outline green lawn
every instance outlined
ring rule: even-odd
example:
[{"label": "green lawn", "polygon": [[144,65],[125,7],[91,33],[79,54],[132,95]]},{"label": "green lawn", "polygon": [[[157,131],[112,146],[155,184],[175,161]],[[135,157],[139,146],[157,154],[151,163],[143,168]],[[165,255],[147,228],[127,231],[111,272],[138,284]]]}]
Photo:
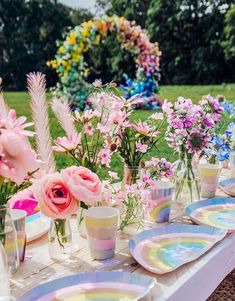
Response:
[{"label": "green lawn", "polygon": [[[223,84],[225,85],[191,86],[186,85],[176,86],[162,86],[160,92],[160,98],[172,101],[176,100],[178,96],[183,96],[187,98],[191,98],[195,103],[204,95],[210,94],[213,96],[219,95],[217,94],[223,95],[229,100],[235,102],[235,84]],[[27,116],[30,121],[31,115],[29,101],[29,97],[27,92],[5,92],[5,98],[10,107],[16,109],[18,116],[23,115]],[[165,157],[171,161],[175,161],[176,157],[169,148],[163,138],[160,143],[158,151],[156,150],[148,155],[149,158],[153,155],[160,157]],[[60,127],[55,117],[50,110],[50,119],[51,133],[53,139],[59,136],[63,135],[63,131]],[[136,120],[140,119],[142,120],[146,119],[149,115],[153,113],[152,111],[147,111],[139,110],[134,112],[133,118]],[[119,158],[114,157],[112,164],[113,169],[119,172],[122,172],[122,167],[119,162]],[[59,168],[65,166],[66,162],[61,154],[60,156],[56,156],[57,163]]]}]

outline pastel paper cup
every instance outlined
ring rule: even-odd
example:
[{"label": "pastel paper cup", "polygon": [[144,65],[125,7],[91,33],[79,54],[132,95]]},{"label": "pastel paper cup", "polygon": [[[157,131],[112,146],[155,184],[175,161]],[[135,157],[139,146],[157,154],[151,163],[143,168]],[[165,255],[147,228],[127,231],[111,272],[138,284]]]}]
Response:
[{"label": "pastel paper cup", "polygon": [[10,212],[17,234],[17,238],[18,250],[20,262],[23,262],[25,258],[26,244],[26,230],[25,232],[26,217],[27,213],[24,210],[12,209],[11,208]]},{"label": "pastel paper cup", "polygon": [[229,157],[229,161],[230,175],[232,178],[235,177],[235,152],[233,152],[235,151],[231,152]]},{"label": "pastel paper cup", "polygon": [[155,183],[156,188],[152,189],[151,194],[151,199],[150,205],[146,208],[149,219],[155,222],[160,223],[164,223],[169,221],[170,211],[174,186],[171,182],[157,181]]},{"label": "pastel paper cup", "polygon": [[222,167],[216,164],[199,164],[198,168],[199,176],[200,174],[201,186],[201,197],[204,198],[211,198],[215,197],[216,191],[218,184],[219,177]]},{"label": "pastel paper cup", "polygon": [[85,219],[85,225],[87,234],[87,238],[89,246],[91,256],[93,259],[102,260],[108,259],[114,256],[115,254],[116,239],[118,223],[119,215],[119,210],[115,208],[104,206],[100,206],[98,207],[92,207],[87,210],[84,215]]}]

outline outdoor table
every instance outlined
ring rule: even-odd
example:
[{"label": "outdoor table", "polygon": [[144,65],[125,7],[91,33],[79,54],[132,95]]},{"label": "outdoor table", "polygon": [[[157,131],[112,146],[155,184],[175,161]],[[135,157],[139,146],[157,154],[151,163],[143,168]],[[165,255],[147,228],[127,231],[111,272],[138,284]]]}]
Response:
[{"label": "outdoor table", "polygon": [[[174,301],[202,301],[207,299],[220,283],[235,267],[235,233],[229,234],[220,242],[200,258],[190,263],[186,264],[174,271],[163,275],[159,275],[149,272],[140,266],[131,256],[128,247],[128,242],[131,236],[119,233],[117,241],[116,254],[112,259],[105,261],[92,260],[90,256],[86,239],[80,237],[77,230],[76,219],[71,220],[73,233],[74,251],[72,257],[64,262],[55,262],[50,259],[47,242],[47,234],[41,238],[27,245],[26,260],[21,265],[19,270],[11,281],[11,291],[14,299],[20,296],[28,290],[44,282],[63,276],[82,272],[95,271],[115,270],[148,275],[156,278],[157,283],[149,294],[144,300],[152,300],[161,301],[165,300]],[[170,223],[191,223],[188,217],[183,216],[183,207],[175,204],[172,211]],[[148,223],[147,227],[161,227],[162,225],[152,223]],[[217,196],[225,196],[219,189]]]}]

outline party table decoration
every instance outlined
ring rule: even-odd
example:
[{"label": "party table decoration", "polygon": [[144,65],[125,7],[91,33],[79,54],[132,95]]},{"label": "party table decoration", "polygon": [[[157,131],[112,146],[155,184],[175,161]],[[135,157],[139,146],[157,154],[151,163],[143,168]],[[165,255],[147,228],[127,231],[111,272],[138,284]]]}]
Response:
[{"label": "party table decoration", "polygon": [[229,178],[231,179],[226,179],[219,182],[219,186],[224,192],[230,196],[231,196],[235,197],[235,178]]},{"label": "party table decoration", "polygon": [[119,216],[119,210],[115,208],[104,206],[89,208],[85,213],[85,223],[90,251],[91,257],[94,259],[101,260],[108,259],[114,256],[115,254],[116,238],[118,226]]},{"label": "party table decoration", "polygon": [[17,119],[16,111],[8,108],[3,98],[3,94],[0,94],[0,172],[0,240],[6,250],[9,262],[10,269],[14,272],[18,268],[17,243],[16,234],[14,226],[10,216],[10,212],[8,202],[15,193],[29,186],[31,177],[38,169],[40,165],[36,153],[32,148],[29,142],[28,137],[34,136],[34,133],[26,129],[32,125],[32,123],[25,123],[26,117],[22,116]]},{"label": "party table decoration", "polygon": [[42,301],[63,300],[105,300],[139,300],[148,294],[157,281],[151,277],[138,274],[133,274],[125,272],[114,271],[106,272],[82,273],[68,276],[54,280],[38,286],[34,288],[16,300],[19,301]]},{"label": "party table decoration", "polygon": [[171,147],[177,151],[179,155],[179,159],[175,165],[175,178],[176,188],[175,197],[176,201],[186,204],[200,199],[200,193],[199,180],[193,168],[193,156],[196,155],[200,156],[206,146],[211,140],[211,135],[216,124],[221,120],[221,116],[223,109],[217,100],[208,95],[199,101],[199,105],[194,105],[191,99],[186,99],[180,96],[175,103],[165,101],[163,105],[163,111],[166,115],[168,124],[166,135],[166,139]]},{"label": "party table decoration", "polygon": [[72,166],[62,170],[60,173],[52,173],[44,176],[39,180],[34,183],[33,188],[34,195],[39,202],[41,212],[52,219],[49,234],[49,246],[50,254],[53,259],[63,259],[71,255],[71,249],[72,237],[69,220],[70,216],[77,213],[81,201],[85,203],[99,204],[102,198],[101,189],[101,183],[97,175],[84,167]]},{"label": "party table decoration", "polygon": [[203,255],[206,252],[216,243],[225,237],[227,231],[223,229],[219,229],[206,226],[195,226],[183,224],[177,224],[175,225],[169,225],[159,228],[155,228],[150,230],[146,230],[133,237],[129,242],[129,247],[131,254],[139,264],[151,272],[159,274],[164,274],[172,271],[184,264],[192,261]]},{"label": "party table decoration", "polygon": [[[101,45],[103,40],[110,34],[115,35],[122,48],[133,53],[136,59],[137,71],[136,73],[135,86],[139,83],[145,87],[141,96],[146,98],[145,103],[147,108],[154,108],[156,101],[154,95],[158,90],[158,82],[160,79],[160,59],[161,53],[159,50],[158,43],[151,43],[145,30],[136,25],[134,21],[129,21],[123,17],[119,17],[115,16],[106,16],[100,17],[87,21],[72,29],[66,36],[66,40],[58,43],[58,50],[54,60],[47,62],[47,64],[56,70],[60,80],[56,87],[55,94],[69,98],[70,105],[74,108],[84,109],[87,103],[87,98],[89,94],[89,85],[86,81],[91,68],[87,63],[85,59],[86,52],[94,46]],[[135,87],[127,92],[127,98],[131,98],[135,94]],[[151,86],[151,90],[148,90],[149,86]],[[153,95],[153,100],[149,97]]]},{"label": "party table decoration", "polygon": [[169,217],[174,185],[169,181],[173,175],[172,164],[164,158],[159,159],[152,157],[150,161],[145,161],[142,165],[142,169],[141,178],[143,187],[150,190],[149,198],[146,197],[144,207],[148,217],[153,221],[158,222],[169,222]]},{"label": "party table decoration", "polygon": [[206,225],[220,228],[228,230],[229,233],[235,231],[235,198],[212,198],[201,201],[195,203],[190,205],[185,209],[185,213],[191,218],[191,220],[198,224],[202,225]]},{"label": "party table decoration", "polygon": [[204,198],[211,198],[215,197],[216,190],[218,185],[219,176],[222,169],[222,167],[220,165],[216,164],[199,164],[198,169],[201,181],[201,197]]}]

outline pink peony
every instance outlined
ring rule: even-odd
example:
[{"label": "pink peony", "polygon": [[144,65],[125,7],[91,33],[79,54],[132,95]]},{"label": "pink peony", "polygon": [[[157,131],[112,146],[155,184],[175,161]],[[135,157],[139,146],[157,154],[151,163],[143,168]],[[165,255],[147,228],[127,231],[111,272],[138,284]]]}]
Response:
[{"label": "pink peony", "polygon": [[46,175],[38,181],[33,185],[33,191],[36,198],[39,202],[41,212],[45,215],[51,218],[56,219],[69,217],[71,215],[76,213],[79,207],[79,203],[72,193],[71,193],[68,185],[66,180],[59,173],[50,174]]},{"label": "pink peony", "polygon": [[0,137],[0,176],[4,177],[14,182],[19,185],[25,180],[29,173],[36,171],[39,167],[39,163],[37,160],[37,156],[35,152],[31,147],[29,143],[25,137],[17,133],[12,130],[2,130]]},{"label": "pink peony", "polygon": [[61,172],[62,176],[64,180],[67,184],[73,196],[78,200],[83,202],[88,205],[94,206],[95,205],[102,200],[102,195],[101,191],[102,185],[100,180],[98,176],[87,168],[83,167],[79,166],[81,167],[72,166],[65,169]]}]

